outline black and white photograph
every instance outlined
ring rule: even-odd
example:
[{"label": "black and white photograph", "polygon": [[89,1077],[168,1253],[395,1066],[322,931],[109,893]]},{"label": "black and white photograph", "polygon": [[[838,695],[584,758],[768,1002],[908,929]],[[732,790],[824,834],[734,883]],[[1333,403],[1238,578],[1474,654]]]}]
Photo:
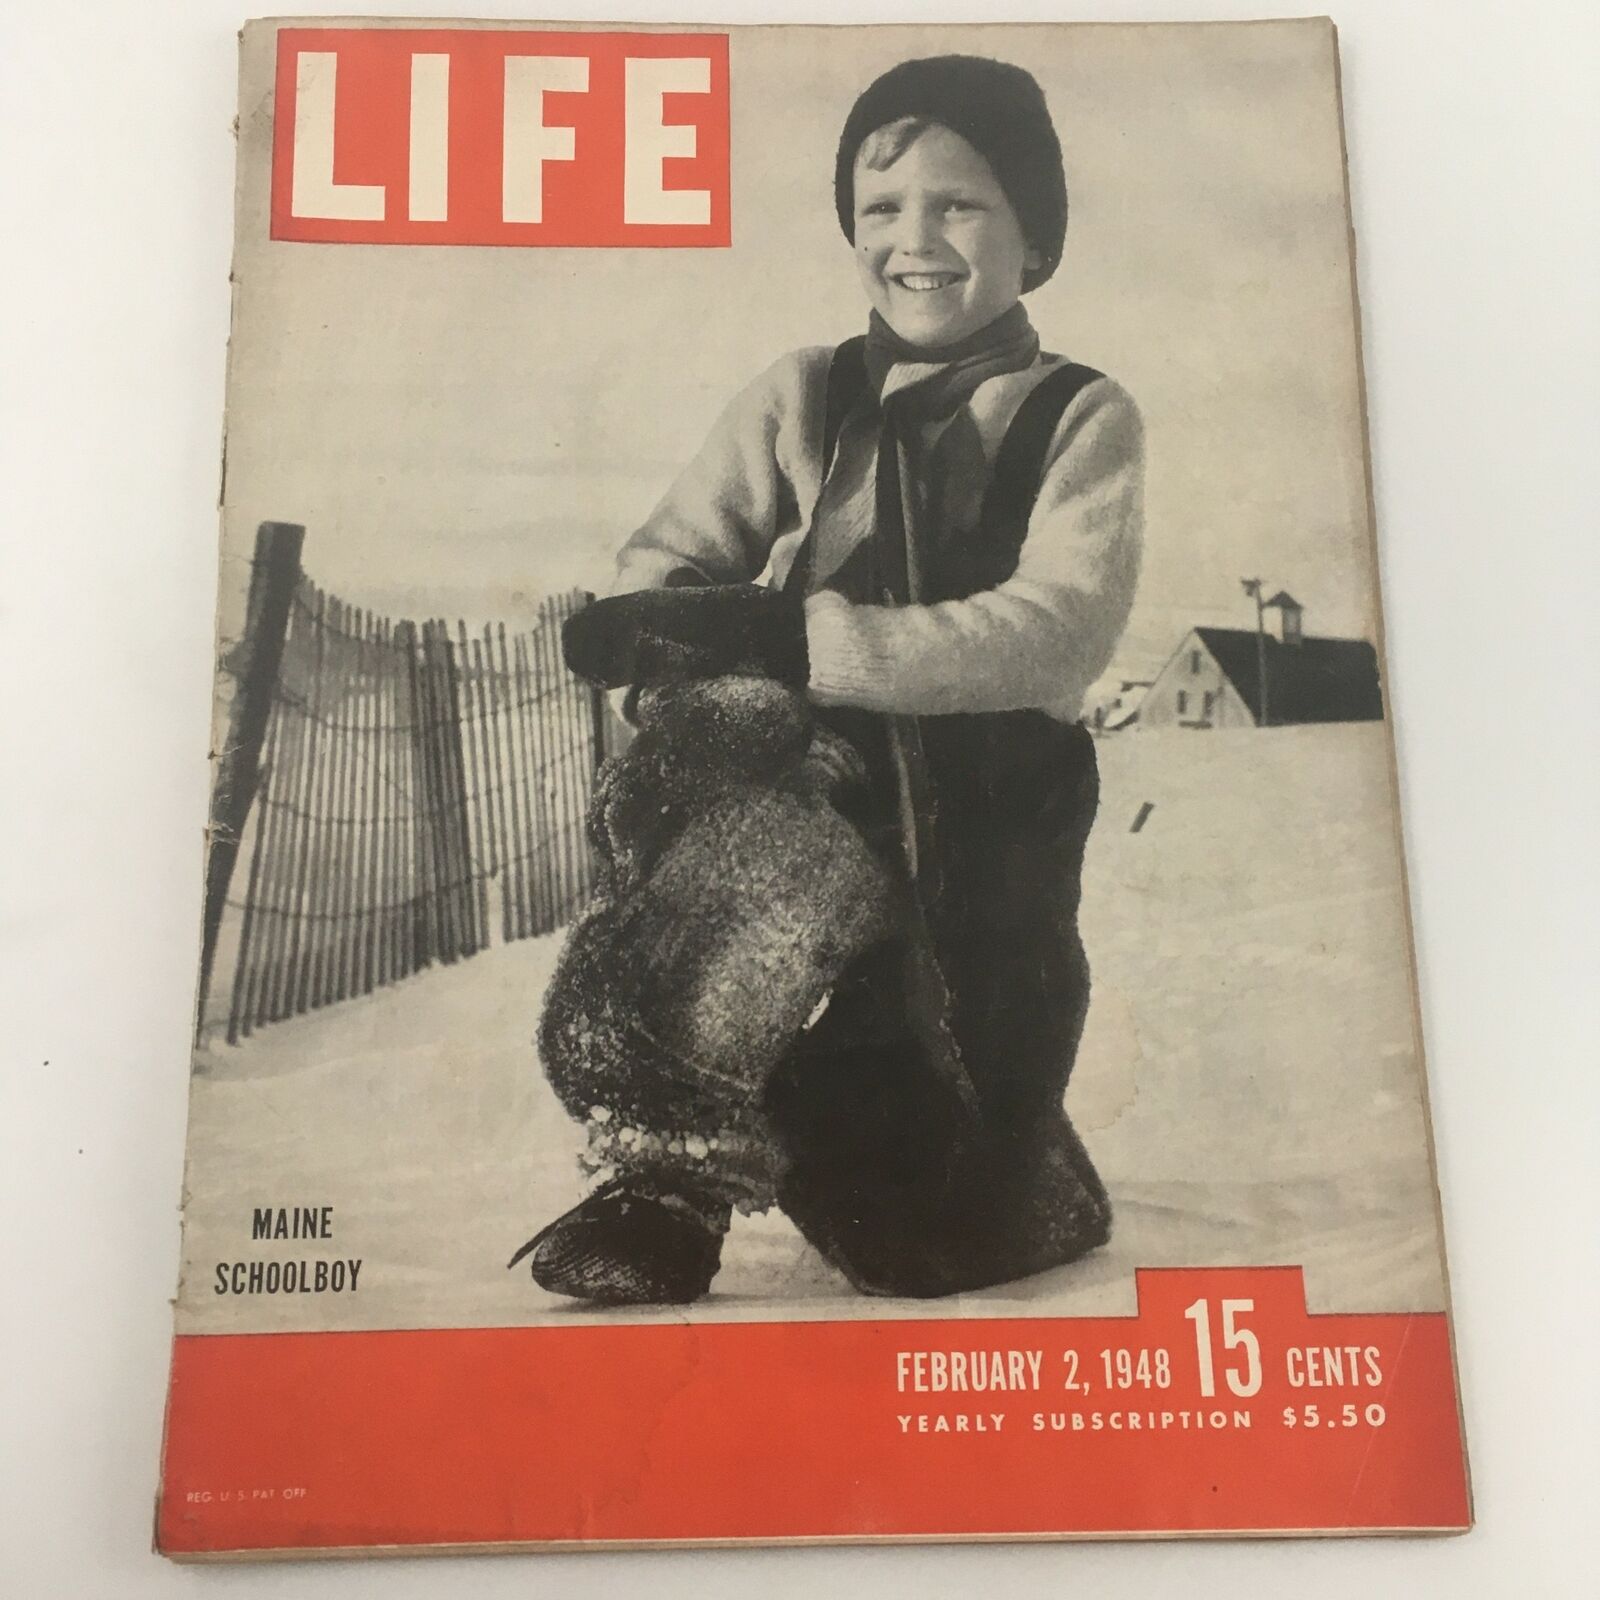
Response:
[{"label": "black and white photograph", "polygon": [[[1444,1309],[1383,684],[1333,32],[1311,21],[1228,28],[740,31],[730,49],[731,247],[568,251],[327,245],[268,237],[272,29],[246,31],[229,401],[214,834],[189,1145],[180,1331],[475,1325],[663,1315],[732,1319],[1131,1313],[1138,1266],[1302,1263],[1313,1311]],[[251,1277],[240,1218],[297,1204],[333,1207],[350,1288],[311,1296]]]}]

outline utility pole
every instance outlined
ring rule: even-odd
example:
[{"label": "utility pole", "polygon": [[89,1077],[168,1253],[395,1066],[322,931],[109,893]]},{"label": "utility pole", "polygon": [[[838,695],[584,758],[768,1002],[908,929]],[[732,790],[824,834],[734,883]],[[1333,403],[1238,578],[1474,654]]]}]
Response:
[{"label": "utility pole", "polygon": [[1267,669],[1266,635],[1264,626],[1263,579],[1256,577],[1240,580],[1244,592],[1254,598],[1256,604],[1259,701],[1259,727],[1270,726]]}]

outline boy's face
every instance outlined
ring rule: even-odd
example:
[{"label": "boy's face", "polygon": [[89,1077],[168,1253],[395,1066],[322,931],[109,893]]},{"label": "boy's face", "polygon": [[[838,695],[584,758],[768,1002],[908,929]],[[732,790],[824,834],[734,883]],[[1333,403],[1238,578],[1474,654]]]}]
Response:
[{"label": "boy's face", "polygon": [[887,167],[876,171],[858,155],[854,171],[856,261],[869,301],[901,338],[924,347],[944,347],[974,334],[1006,311],[1019,299],[1024,271],[1040,264],[1040,254],[1027,245],[1017,216],[987,161],[963,137],[938,124],[928,127]]}]

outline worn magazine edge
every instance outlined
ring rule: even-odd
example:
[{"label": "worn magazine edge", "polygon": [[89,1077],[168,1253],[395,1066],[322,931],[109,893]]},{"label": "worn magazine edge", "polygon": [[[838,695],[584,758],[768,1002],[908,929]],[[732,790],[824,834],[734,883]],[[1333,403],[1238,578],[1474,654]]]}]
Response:
[{"label": "worn magazine edge", "polygon": [[[206,819],[202,828],[200,878],[204,895],[214,822],[211,811],[216,773],[227,728],[218,693],[224,648],[221,598],[227,554],[225,532],[226,523],[228,460],[232,415],[233,374],[241,295],[238,263],[245,177],[237,154],[243,116],[243,79],[246,24],[235,32],[235,113],[229,128],[234,154],[234,177],[228,276],[229,310],[224,362],[222,426],[219,447],[216,511],[216,566],[206,760],[208,779]],[[193,982],[187,1019],[187,1064],[185,1074],[185,1121],[178,1212],[179,1246],[176,1280],[169,1305],[172,1319],[153,1510],[151,1551],[178,1560],[161,1545],[161,1510],[165,1496],[173,1390],[178,1308],[186,1266],[185,1245],[191,1157],[190,1127],[200,994],[201,953],[197,944],[193,953]]]},{"label": "worn magazine edge", "polygon": [[1386,1528],[1358,1527],[1287,1529],[1118,1530],[830,1535],[618,1540],[491,1541],[471,1543],[385,1544],[315,1547],[244,1548],[203,1552],[159,1552],[176,1564],[196,1566],[485,1555],[555,1555],[783,1548],[895,1547],[961,1544],[1128,1544],[1155,1541],[1259,1542],[1338,1538],[1344,1539],[1455,1538],[1472,1531],[1469,1523]]},{"label": "worn magazine edge", "polygon": [[1289,14],[1242,18],[1110,19],[1064,18],[1057,20],[1018,19],[932,18],[922,21],[803,22],[785,21],[745,22],[699,18],[674,21],[558,17],[403,15],[334,14],[276,14],[250,18],[241,28],[240,37],[252,30],[294,28],[317,29],[541,31],[738,33],[779,32],[914,34],[933,32],[969,32],[976,28],[1009,32],[1111,30],[1125,32],[1146,27],[1170,30],[1320,25],[1331,30],[1335,24],[1327,14]]},{"label": "worn magazine edge", "polygon": [[1443,1309],[1454,1392],[1466,1501],[1467,1531],[1475,1525],[1476,1515],[1457,1339],[1428,1065],[1413,902],[1400,788],[1397,727],[1391,695],[1376,509],[1370,413],[1356,236],[1343,89],[1343,66],[1336,23],[1328,22],[1346,223],[1351,319],[1355,358],[1359,440],[1363,469],[1372,616],[1386,731],[1385,751],[1389,784],[1390,810],[1411,1002],[1414,1050],[1443,1295]]}]

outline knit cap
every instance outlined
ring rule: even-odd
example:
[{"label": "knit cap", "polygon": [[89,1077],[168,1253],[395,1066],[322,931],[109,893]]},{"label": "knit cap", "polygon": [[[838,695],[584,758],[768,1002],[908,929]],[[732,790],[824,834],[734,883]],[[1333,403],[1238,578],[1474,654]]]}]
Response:
[{"label": "knit cap", "polygon": [[854,244],[854,165],[862,143],[876,130],[905,117],[924,117],[960,135],[985,158],[1015,211],[1027,243],[1041,254],[1041,265],[1025,274],[1022,285],[1024,293],[1046,282],[1060,262],[1067,221],[1067,192],[1060,145],[1039,83],[1023,68],[987,58],[952,55],[902,62],[879,77],[859,97],[846,120],[836,158],[835,193],[838,218],[845,236]]}]

